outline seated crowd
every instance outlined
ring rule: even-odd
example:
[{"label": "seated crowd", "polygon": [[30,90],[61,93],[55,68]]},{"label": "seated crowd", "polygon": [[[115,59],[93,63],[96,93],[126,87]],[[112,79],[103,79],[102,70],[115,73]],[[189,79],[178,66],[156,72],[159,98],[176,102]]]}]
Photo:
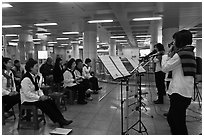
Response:
[{"label": "seated crowd", "polygon": [[[57,106],[54,100],[49,96],[44,94],[40,87],[43,84],[39,82],[40,78],[38,69],[42,75],[44,84],[54,87],[52,92],[62,92],[69,99],[68,91],[71,90],[76,93],[77,97],[77,104],[87,104],[87,100],[92,101],[93,99],[90,94],[97,94],[101,87],[98,86],[98,80],[93,74],[91,70],[91,61],[88,57],[85,61],[85,66],[80,58],[76,60],[72,58],[63,65],[61,58],[57,57],[55,64],[56,65],[52,65],[52,58],[49,57],[45,63],[39,69],[38,62],[31,58],[26,62],[24,70],[20,65],[20,61],[16,60],[14,62],[14,67],[12,64],[12,59],[5,57],[3,57],[2,62],[2,102],[4,115],[8,115],[9,110],[15,105],[18,104],[20,111],[21,104],[26,105],[35,105],[53,121],[53,123],[58,123],[60,127],[71,124],[73,120],[66,120]],[[23,112],[23,116],[26,120],[30,120],[31,115],[29,111]]]}]

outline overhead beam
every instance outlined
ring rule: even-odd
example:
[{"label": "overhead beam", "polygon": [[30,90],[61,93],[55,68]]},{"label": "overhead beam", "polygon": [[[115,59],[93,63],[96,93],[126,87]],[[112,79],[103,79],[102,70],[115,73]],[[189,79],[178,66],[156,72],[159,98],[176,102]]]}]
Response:
[{"label": "overhead beam", "polygon": [[137,47],[137,44],[134,38],[133,38],[131,29],[129,24],[129,20],[128,20],[126,11],[124,9],[122,4],[120,3],[111,3],[109,4],[113,11],[113,12],[123,28],[123,29],[125,32],[127,36],[131,46],[136,47]]}]

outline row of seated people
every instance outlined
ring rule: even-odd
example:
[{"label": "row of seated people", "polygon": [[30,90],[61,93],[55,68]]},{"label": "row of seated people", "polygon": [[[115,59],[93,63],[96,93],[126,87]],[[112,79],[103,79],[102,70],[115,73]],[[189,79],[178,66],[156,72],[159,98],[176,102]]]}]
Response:
[{"label": "row of seated people", "polygon": [[90,59],[86,59],[85,62],[87,65],[83,66],[83,63],[81,59],[77,59],[75,62],[75,59],[71,58],[66,64],[66,69],[64,73],[63,72],[64,82],[65,94],[66,92],[67,94],[66,89],[69,89],[75,92],[79,91],[78,92],[78,98],[77,100],[78,104],[84,104],[88,103],[85,100],[85,99],[92,100],[91,93],[98,93],[98,90],[102,89],[100,88],[98,84],[98,79],[93,75],[91,75],[91,70],[90,65],[91,61]]},{"label": "row of seated people", "polygon": [[[16,88],[14,80],[14,76],[11,70],[12,64],[11,59],[9,58],[4,57],[2,60],[2,105],[4,105],[4,112],[8,112],[14,105],[19,104],[19,109],[21,105],[22,104],[35,105],[53,121],[53,123],[58,123],[60,127],[71,124],[74,121],[70,120],[66,120],[58,108],[53,100],[49,97],[44,95],[41,89],[39,88],[38,83],[38,77],[36,77],[38,72],[38,65],[36,60],[30,59],[26,62],[25,68],[26,72],[23,76],[21,83],[20,93],[16,91]],[[25,116],[26,115],[25,117],[29,115],[26,112]]]},{"label": "row of seated people", "polygon": [[92,71],[91,70],[91,59],[87,58],[84,65],[83,62],[80,58],[76,60],[72,58],[63,65],[61,57],[57,57],[54,66],[52,64],[52,58],[48,57],[46,61],[40,68],[40,73],[42,74],[44,83],[46,85],[51,85],[49,86],[55,85],[55,91],[60,91],[61,87],[63,86],[65,90],[65,93],[69,93],[67,89],[72,90],[76,92],[78,91],[78,104],[86,104],[86,101],[83,99],[92,100],[91,94],[89,93],[98,94],[98,92],[101,88],[98,84],[98,79],[94,76]]},{"label": "row of seated people", "polygon": [[[38,67],[37,61],[33,60],[34,59],[29,59],[25,66],[26,73],[22,77],[20,93],[16,91],[16,85],[14,81],[14,76],[11,70],[12,66],[12,63],[10,58],[3,58],[2,83],[2,100],[4,107],[4,112],[8,112],[14,105],[18,103],[20,108],[20,104],[31,104],[36,106],[42,110],[45,114],[47,114],[54,123],[59,123],[60,127],[62,127],[71,123],[72,123],[72,120],[65,120],[63,116],[52,99],[49,97],[44,95],[42,91],[39,88],[38,83],[39,79],[37,79]],[[75,91],[76,93],[78,90],[78,103],[81,104],[86,104],[85,97],[85,95],[88,99],[93,91],[93,90],[90,89],[90,82],[93,88],[94,86],[95,91],[102,89],[98,87],[98,81],[96,77],[90,75],[90,67],[88,66],[83,67],[83,63],[81,59],[77,59],[75,63],[75,59],[70,59],[66,64],[66,69],[63,74],[65,94],[67,93],[65,89],[70,89]],[[92,60],[88,59],[85,61],[88,65],[91,61]],[[28,113],[25,117],[29,118]]]}]

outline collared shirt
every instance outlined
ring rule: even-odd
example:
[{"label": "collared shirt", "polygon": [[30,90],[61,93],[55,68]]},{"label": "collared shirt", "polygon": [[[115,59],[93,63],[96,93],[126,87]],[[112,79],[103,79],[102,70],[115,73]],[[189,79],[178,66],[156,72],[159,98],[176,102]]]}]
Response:
[{"label": "collared shirt", "polygon": [[7,87],[7,78],[2,75],[2,96],[8,95],[11,91],[16,91],[16,88],[14,80],[14,76],[12,72],[13,71],[9,71],[9,73],[7,70],[3,70],[1,71],[5,71],[3,72],[12,77],[13,85],[13,87]]},{"label": "collared shirt", "polygon": [[155,72],[163,71],[162,70],[161,64],[158,58],[156,57],[154,57],[153,60],[156,64],[155,68]]},{"label": "collared shirt", "polygon": [[92,77],[90,73],[91,71],[91,67],[86,65],[86,66],[83,67],[83,69],[82,73],[84,77],[88,79]]},{"label": "collared shirt", "polygon": [[172,71],[172,81],[171,81],[169,86],[168,93],[170,95],[174,93],[177,93],[183,96],[188,98],[192,98],[194,89],[194,78],[191,76],[184,76],[181,63],[181,60],[178,54],[177,53],[171,58],[167,57],[163,57],[162,62],[162,70],[163,72],[167,72]]},{"label": "collared shirt", "polygon": [[[43,96],[44,95],[42,91],[42,90],[39,89],[38,91],[35,91],[35,87],[31,80],[29,79],[31,78],[25,77],[21,82],[21,88],[20,92],[21,98],[21,103],[26,102],[34,102],[39,100],[40,96]],[[35,77],[34,75],[30,73],[32,77],[34,80],[35,82]]]},{"label": "collared shirt", "polygon": [[64,85],[62,86],[67,87],[71,87],[76,85],[78,84],[74,83],[75,79],[73,77],[72,73],[70,71],[66,70],[63,75],[64,79]]}]

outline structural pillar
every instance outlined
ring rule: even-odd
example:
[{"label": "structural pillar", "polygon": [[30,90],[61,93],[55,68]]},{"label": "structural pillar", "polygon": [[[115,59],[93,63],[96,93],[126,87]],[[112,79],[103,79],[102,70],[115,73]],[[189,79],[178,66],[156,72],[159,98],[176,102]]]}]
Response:
[{"label": "structural pillar", "polygon": [[96,71],[96,67],[97,51],[97,25],[95,24],[88,24],[86,21],[85,24],[84,38],[83,53],[83,60],[87,59],[85,58],[90,58],[92,61],[92,67],[93,71]]},{"label": "structural pillar", "polygon": [[30,58],[34,58],[34,46],[32,32],[28,30],[24,30],[19,36],[19,41],[18,48],[20,52],[20,59],[21,63],[26,63],[26,61]]},{"label": "structural pillar", "polygon": [[116,56],[116,43],[114,39],[110,39],[109,51],[109,55],[112,56]]},{"label": "structural pillar", "polygon": [[123,54],[122,49],[122,45],[118,43],[116,44],[117,48],[117,54],[118,56],[122,56]]},{"label": "structural pillar", "polygon": [[154,47],[154,45],[158,43],[158,35],[159,21],[157,20],[155,21],[151,21],[151,38],[150,47],[150,51],[153,51]]},{"label": "structural pillar", "polygon": [[175,32],[179,31],[179,4],[177,4],[170,2],[165,2],[164,5],[164,13],[162,25],[162,43],[164,46],[166,52],[168,52],[169,48],[168,49],[168,44],[172,42],[173,38],[172,37]]},{"label": "structural pillar", "polygon": [[79,59],[79,44],[77,43],[73,43],[72,46],[72,57],[76,59]]},{"label": "structural pillar", "polygon": [[202,58],[202,39],[198,39],[197,41],[196,39],[196,57],[198,57]]}]

